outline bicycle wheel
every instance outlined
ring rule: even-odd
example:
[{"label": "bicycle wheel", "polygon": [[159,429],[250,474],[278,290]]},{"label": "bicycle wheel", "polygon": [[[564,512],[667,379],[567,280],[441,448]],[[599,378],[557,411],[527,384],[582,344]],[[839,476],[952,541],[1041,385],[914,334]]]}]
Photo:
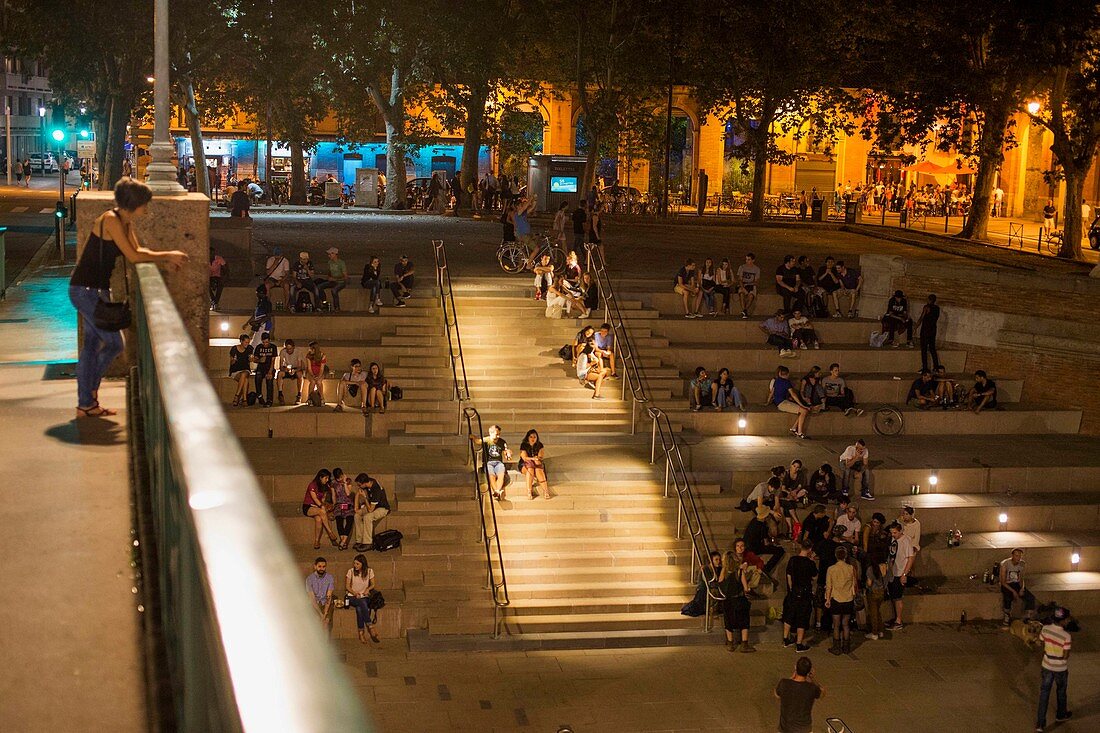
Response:
[{"label": "bicycle wheel", "polygon": [[552,246],[545,251],[551,256],[551,264],[555,273],[559,273],[564,270],[566,259],[566,254],[560,247]]},{"label": "bicycle wheel", "polygon": [[894,407],[886,406],[882,406],[875,410],[872,417],[874,431],[879,435],[884,436],[895,436],[901,433],[903,429],[903,416],[901,412]]},{"label": "bicycle wheel", "polygon": [[527,254],[524,248],[517,244],[513,243],[506,243],[501,245],[497,252],[497,256],[498,262],[504,271],[513,274],[521,272],[525,267],[527,260]]}]

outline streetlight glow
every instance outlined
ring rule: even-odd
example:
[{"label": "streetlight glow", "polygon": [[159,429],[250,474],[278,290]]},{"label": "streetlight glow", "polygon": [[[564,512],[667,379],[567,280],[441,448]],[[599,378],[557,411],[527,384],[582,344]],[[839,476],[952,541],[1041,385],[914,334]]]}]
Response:
[{"label": "streetlight glow", "polygon": [[1037,115],[1041,109],[1041,104],[1037,101],[1032,101],[1027,104],[1027,110],[1029,114],[1033,115]]}]

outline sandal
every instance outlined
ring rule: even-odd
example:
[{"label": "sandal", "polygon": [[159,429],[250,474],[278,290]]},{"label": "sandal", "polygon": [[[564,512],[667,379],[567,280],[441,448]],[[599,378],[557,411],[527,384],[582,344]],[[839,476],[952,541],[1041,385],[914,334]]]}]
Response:
[{"label": "sandal", "polygon": [[368,632],[372,642],[376,643],[380,643],[380,639],[376,632],[374,631],[373,627],[368,627]]},{"label": "sandal", "polygon": [[86,417],[97,418],[115,415],[116,413],[101,407],[99,405],[95,405],[87,408],[77,407],[76,409],[78,413],[77,418]]},{"label": "sandal", "polygon": [[116,411],[112,410],[108,408],[103,408],[97,399],[93,407],[101,409],[100,415],[113,416],[117,414]]},{"label": "sandal", "polygon": [[321,548],[321,547],[319,542],[315,542],[314,546],[313,544],[313,549],[318,550]]}]

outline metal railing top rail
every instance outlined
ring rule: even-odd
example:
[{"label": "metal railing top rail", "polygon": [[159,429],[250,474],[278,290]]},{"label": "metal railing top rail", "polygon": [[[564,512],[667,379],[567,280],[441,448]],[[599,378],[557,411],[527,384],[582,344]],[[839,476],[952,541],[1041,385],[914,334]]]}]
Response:
[{"label": "metal railing top rail", "polygon": [[[677,534],[679,538],[681,520],[687,525],[692,545],[693,556],[690,576],[693,580],[701,562],[709,562],[710,544],[703,526],[689,476],[674,432],[667,416],[660,408],[650,405],[648,386],[643,366],[638,359],[616,299],[607,271],[601,247],[596,244],[587,244],[589,269],[595,272],[598,287],[605,304],[605,311],[620,352],[620,363],[626,366],[627,379],[634,403],[631,412],[636,412],[637,405],[648,405],[647,413],[653,421],[653,433],[651,451],[651,464],[656,458],[656,444],[659,437],[665,458],[666,476],[666,496],[670,479],[674,483],[679,504]],[[722,600],[724,596],[714,583],[706,583],[708,596],[714,600]],[[704,626],[709,630],[710,606],[708,602]],[[634,419],[632,414],[632,432],[634,432]]]},{"label": "metal railing top rail", "polygon": [[471,399],[464,361],[461,338],[454,301],[453,289],[448,264],[445,244],[443,240],[432,240],[434,256],[435,256],[437,285],[439,290],[441,307],[443,312],[445,335],[446,336],[453,379],[453,398],[461,403]]},{"label": "metal railing top rail", "polygon": [[847,725],[843,720],[837,717],[830,717],[826,719],[827,729],[828,733],[854,733],[852,728]]},{"label": "metal railing top rail", "polygon": [[[184,509],[181,521],[191,526],[204,585],[180,592],[204,596],[222,658],[210,666],[209,675],[225,669],[239,721],[225,727],[247,731],[287,731],[295,733],[370,729],[362,706],[335,656],[307,600],[303,580],[266,499],[202,366],[206,361],[196,351],[158,269],[153,264],[136,265],[140,304],[136,318],[141,320],[152,363],[141,367],[155,377],[167,427],[167,444],[152,447],[167,455],[178,484],[185,493],[177,504]],[[316,695],[317,680],[325,680],[325,695]],[[166,557],[174,548],[161,550]]]},{"label": "metal railing top rail", "polygon": [[[494,500],[490,496],[487,474],[484,489],[481,480],[481,461],[477,447],[471,439],[469,448],[472,464],[475,492],[481,522],[482,538],[485,549],[487,566],[487,583],[490,591],[494,609],[493,630],[494,639],[500,635],[500,609],[510,605],[507,583]],[[466,405],[462,412],[467,428],[467,437],[483,438],[485,434],[480,414],[475,408]],[[493,545],[496,549],[497,568],[494,568]],[[487,503],[489,507],[489,512],[484,511]],[[497,578],[499,568],[499,581]]]}]

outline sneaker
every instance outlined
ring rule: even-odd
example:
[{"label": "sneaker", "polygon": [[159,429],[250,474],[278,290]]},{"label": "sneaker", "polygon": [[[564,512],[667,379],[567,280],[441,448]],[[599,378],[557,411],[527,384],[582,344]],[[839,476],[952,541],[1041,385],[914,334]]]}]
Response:
[{"label": "sneaker", "polygon": [[885,625],[885,628],[892,631],[901,631],[904,627],[903,623],[896,622],[891,622]]},{"label": "sneaker", "polygon": [[880,638],[878,634],[873,633],[869,633],[865,635],[865,639],[870,640],[877,640]]},{"label": "sneaker", "polygon": [[797,644],[795,648],[799,652],[806,652],[810,650],[810,646],[807,644]]},{"label": "sneaker", "polygon": [[595,391],[595,387],[594,383],[586,381],[585,380],[584,385],[585,387],[594,391]]},{"label": "sneaker", "polygon": [[915,346],[914,342],[910,341],[905,345],[908,346],[906,347],[911,349],[915,347]]},{"label": "sneaker", "polygon": [[372,304],[368,309],[368,314],[372,314],[376,313],[376,307]]},{"label": "sneaker", "polygon": [[692,412],[699,412],[701,409],[701,407],[697,405],[690,408]]},{"label": "sneaker", "polygon": [[807,350],[808,348],[805,343],[799,345],[799,349],[803,350]]},{"label": "sneaker", "polygon": [[605,399],[601,396],[596,394],[591,395],[591,399],[596,400],[600,400]]},{"label": "sneaker", "polygon": [[898,342],[892,342],[888,344],[893,348],[898,348],[902,345]]},{"label": "sneaker", "polygon": [[747,311],[743,310],[741,312],[741,318],[744,319],[748,319],[749,317]]},{"label": "sneaker", "polygon": [[811,440],[810,436],[809,436],[804,433],[796,433],[796,435],[799,439],[806,440]]},{"label": "sneaker", "polygon": [[742,642],[741,646],[739,650],[742,653],[752,653],[757,651],[755,647],[748,642]]},{"label": "sneaker", "polygon": [[815,343],[813,347],[816,350],[820,349],[820,345],[817,343]]},{"label": "sneaker", "polygon": [[854,311],[850,310],[849,310],[847,314],[847,317],[850,318],[854,318]]},{"label": "sneaker", "polygon": [[795,644],[795,640],[790,637],[785,637],[782,642],[784,648],[787,648]]},{"label": "sneaker", "polygon": [[874,501],[875,497],[868,492],[861,492],[860,496],[862,500],[870,501]]},{"label": "sneaker", "polygon": [[400,300],[396,302],[394,307],[401,308],[406,307],[406,303],[402,300]]},{"label": "sneaker", "polygon": [[375,299],[374,304],[376,307],[380,307],[384,304],[383,303],[382,299],[380,297]]},{"label": "sneaker", "polygon": [[841,318],[842,316],[842,314],[839,310],[835,312],[832,317],[835,318]]},{"label": "sneaker", "polygon": [[1004,629],[1010,627],[1011,623],[1011,619],[1010,617],[1006,615],[1003,619],[1001,625]]},{"label": "sneaker", "polygon": [[684,315],[685,320],[686,319],[690,319],[694,318],[694,315],[690,313],[688,313]]},{"label": "sneaker", "polygon": [[1068,711],[1061,715],[1055,717],[1055,722],[1064,722],[1069,720],[1072,716],[1072,712]]}]

